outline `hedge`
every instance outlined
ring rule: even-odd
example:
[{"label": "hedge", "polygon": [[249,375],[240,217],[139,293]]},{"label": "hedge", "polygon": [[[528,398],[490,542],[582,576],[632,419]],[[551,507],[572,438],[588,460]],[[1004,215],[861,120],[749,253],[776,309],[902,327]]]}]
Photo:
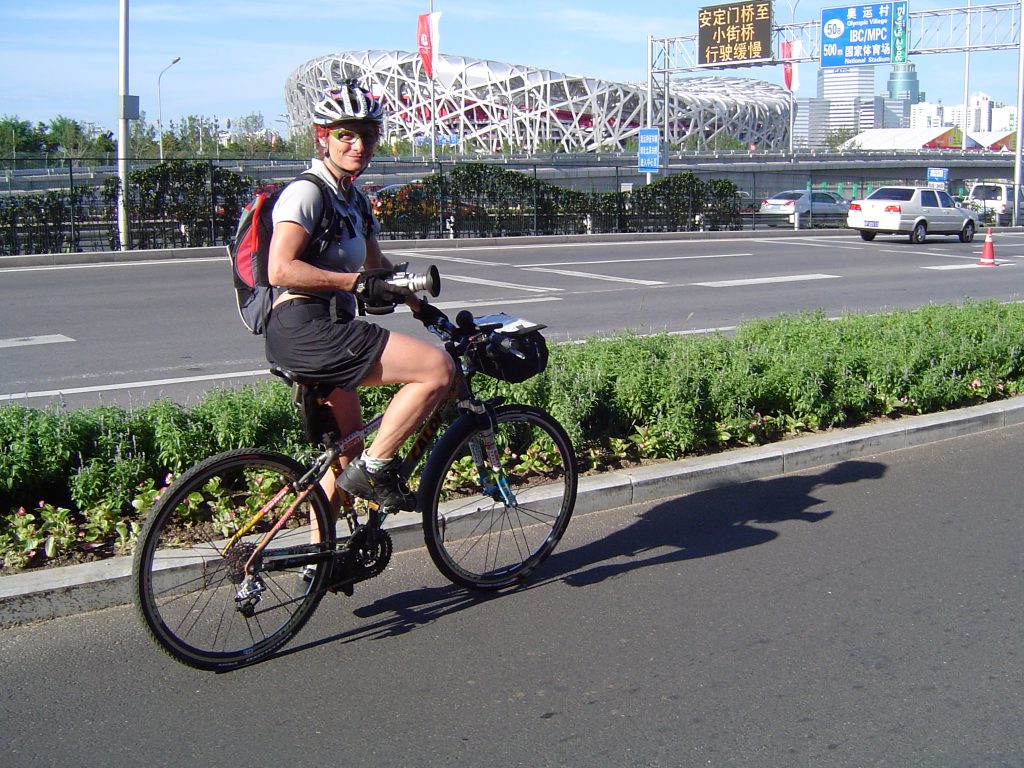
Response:
[{"label": "hedge", "polygon": [[[681,458],[686,455],[766,442],[800,432],[850,426],[876,418],[938,411],[1016,395],[1024,384],[1024,305],[970,302],[962,306],[934,306],[874,315],[850,315],[831,321],[818,311],[752,322],[740,327],[733,336],[682,337],[625,335],[553,347],[546,372],[517,386],[477,376],[475,389],[483,397],[498,395],[546,408],[567,427],[586,471],[638,460]],[[142,515],[171,478],[207,455],[237,447],[264,446],[298,456],[312,451],[304,442],[287,387],[268,381],[236,390],[214,390],[190,409],[167,400],[125,410],[111,406],[82,410],[6,405],[0,410],[0,551],[7,571],[55,560],[130,550]],[[394,389],[364,389],[363,405],[366,415],[382,410]]]}]

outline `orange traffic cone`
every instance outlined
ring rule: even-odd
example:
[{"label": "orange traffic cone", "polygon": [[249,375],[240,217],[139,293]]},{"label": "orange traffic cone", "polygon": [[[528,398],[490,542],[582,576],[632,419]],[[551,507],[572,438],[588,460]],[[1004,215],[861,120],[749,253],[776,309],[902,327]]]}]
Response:
[{"label": "orange traffic cone", "polygon": [[991,228],[988,228],[980,260],[978,263],[979,266],[997,266],[994,254],[994,248],[992,238],[992,232]]}]

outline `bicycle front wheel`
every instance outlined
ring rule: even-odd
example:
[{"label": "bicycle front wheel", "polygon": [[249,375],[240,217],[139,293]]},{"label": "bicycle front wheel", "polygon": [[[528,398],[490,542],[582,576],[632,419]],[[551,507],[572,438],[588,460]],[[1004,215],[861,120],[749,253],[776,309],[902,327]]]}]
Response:
[{"label": "bicycle front wheel", "polygon": [[[162,494],[144,523],[134,555],[134,602],[149,632],[161,648],[182,663],[204,670],[225,671],[256,662],[292,639],[319,604],[332,565],[327,554],[333,549],[334,534],[328,502],[316,483],[283,524],[282,519],[298,498],[291,484],[307,471],[297,462],[280,453],[245,448],[210,457],[186,472]],[[278,524],[282,524],[260,556],[253,558],[258,542]],[[256,562],[247,579],[248,561]]]},{"label": "bicycle front wheel", "polygon": [[576,458],[564,428],[544,410],[522,404],[497,407],[494,440],[498,453],[499,470],[492,470],[485,451],[487,437],[477,418],[461,417],[444,433],[430,455],[419,486],[425,542],[434,564],[452,582],[474,589],[493,590],[517,584],[550,555],[566,529],[574,507],[578,482]]}]

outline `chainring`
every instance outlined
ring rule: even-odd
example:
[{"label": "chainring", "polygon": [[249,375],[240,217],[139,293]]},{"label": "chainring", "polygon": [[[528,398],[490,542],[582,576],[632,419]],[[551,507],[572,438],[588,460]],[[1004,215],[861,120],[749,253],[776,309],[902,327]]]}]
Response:
[{"label": "chainring", "polygon": [[366,526],[360,526],[353,534],[345,547],[346,555],[346,564],[349,575],[358,580],[369,578],[377,575],[382,572],[390,560],[393,550],[392,539],[386,531],[379,529],[372,531],[372,544],[370,543],[371,529]]}]

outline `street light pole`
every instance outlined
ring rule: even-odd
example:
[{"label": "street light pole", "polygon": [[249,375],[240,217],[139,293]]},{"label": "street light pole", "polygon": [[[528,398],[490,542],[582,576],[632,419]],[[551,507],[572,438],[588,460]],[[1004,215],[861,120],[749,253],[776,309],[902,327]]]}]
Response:
[{"label": "street light pole", "polygon": [[164,158],[162,139],[162,111],[161,88],[161,80],[164,73],[171,67],[181,60],[181,56],[177,56],[158,74],[158,132],[159,154],[160,161],[163,162]]}]

